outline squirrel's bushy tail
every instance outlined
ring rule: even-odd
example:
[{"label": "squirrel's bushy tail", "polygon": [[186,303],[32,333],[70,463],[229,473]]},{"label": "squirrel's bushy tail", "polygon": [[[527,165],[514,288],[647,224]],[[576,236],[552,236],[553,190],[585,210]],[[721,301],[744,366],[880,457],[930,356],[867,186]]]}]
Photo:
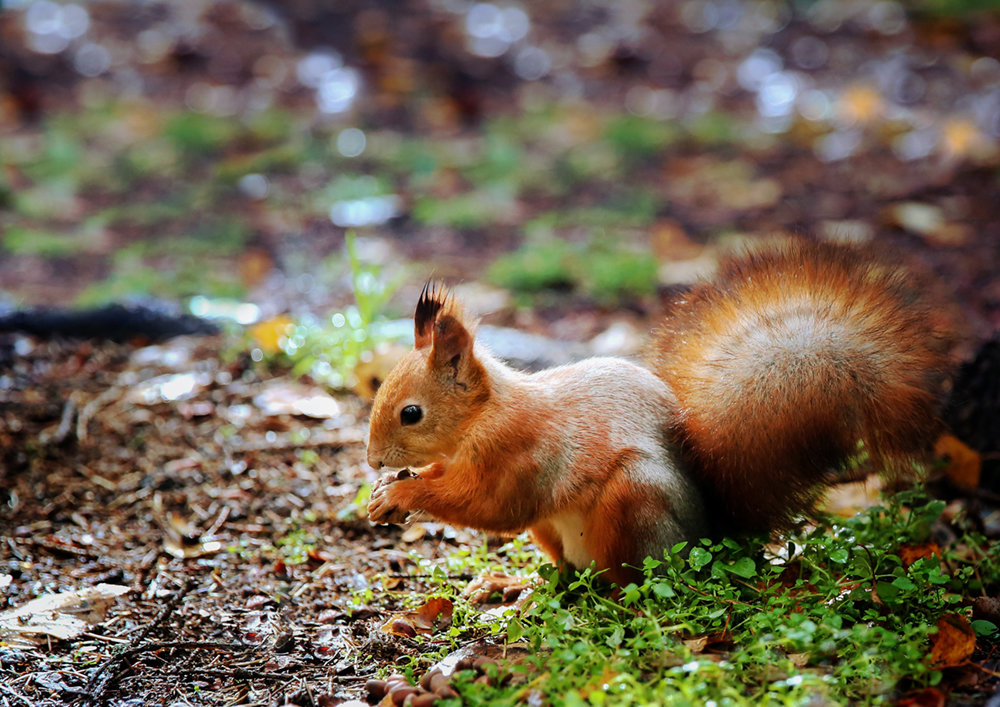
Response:
[{"label": "squirrel's bushy tail", "polygon": [[842,245],[798,243],[734,258],[722,264],[719,276],[679,296],[665,323],[654,336],[649,349],[650,367],[674,389],[679,402],[675,430],[706,496],[707,510],[723,530],[766,530],[810,506],[819,483],[863,448],[878,465],[890,471],[929,446],[937,426],[937,403],[945,364],[944,339],[907,275]]}]

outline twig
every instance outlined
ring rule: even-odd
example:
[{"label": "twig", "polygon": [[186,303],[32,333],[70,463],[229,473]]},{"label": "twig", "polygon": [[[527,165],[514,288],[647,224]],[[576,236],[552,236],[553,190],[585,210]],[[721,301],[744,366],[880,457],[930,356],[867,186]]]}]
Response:
[{"label": "twig", "polygon": [[140,632],[138,636],[133,639],[131,643],[137,647],[151,632],[163,624],[173,613],[187,594],[191,591],[195,584],[192,579],[188,579],[180,590],[173,595],[159,615]]},{"label": "twig", "polygon": [[43,445],[58,445],[65,441],[73,429],[73,423],[77,410],[77,405],[73,395],[70,395],[64,404],[59,425],[54,433],[40,440]]},{"label": "twig", "polygon": [[297,678],[291,674],[271,672],[265,672],[240,668],[227,670],[223,669],[187,669],[169,674],[190,677],[214,677],[238,680],[289,680]]},{"label": "twig", "polygon": [[122,645],[130,643],[127,639],[123,639],[111,636],[106,636],[89,632],[85,632],[80,635],[104,642],[118,644]]},{"label": "twig", "polygon": [[166,642],[150,643],[127,649],[111,657],[95,670],[83,692],[82,697],[85,705],[97,702],[109,688],[131,670],[131,664],[109,678],[103,680],[100,678],[113,667],[143,653],[169,649],[185,649],[189,650],[204,649],[229,650],[233,651],[245,649],[245,645],[233,642],[204,641],[172,641]]},{"label": "twig", "polygon": [[78,414],[76,428],[76,436],[79,442],[82,443],[87,439],[87,428],[91,418],[104,407],[121,396],[123,392],[124,388],[114,385],[105,390],[85,404]]},{"label": "twig", "polygon": [[229,517],[231,510],[229,506],[223,506],[221,510],[212,525],[203,535],[203,537],[211,537],[215,535]]},{"label": "twig", "polygon": [[960,667],[969,667],[974,668],[994,678],[1000,678],[1000,672],[992,670],[970,660],[967,660],[960,664]]},{"label": "twig", "polygon": [[28,698],[23,695],[18,691],[0,682],[0,692],[7,697],[15,698],[29,707],[34,707],[34,703]]}]

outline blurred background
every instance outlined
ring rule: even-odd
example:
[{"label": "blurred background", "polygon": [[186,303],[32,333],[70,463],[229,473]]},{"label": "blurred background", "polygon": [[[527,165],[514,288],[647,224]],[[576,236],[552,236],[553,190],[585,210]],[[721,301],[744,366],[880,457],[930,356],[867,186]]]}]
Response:
[{"label": "blurred background", "polygon": [[[711,270],[718,253],[746,240],[780,232],[884,243],[937,275],[962,303],[970,331],[984,338],[1000,324],[1000,209],[997,197],[1000,125],[1000,18],[990,0],[823,0],[792,2],[765,0],[564,0],[529,3],[452,0],[92,2],[4,0],[0,8],[0,300],[6,309],[37,305],[91,306],[151,297],[249,323],[328,312],[347,303],[359,284],[357,261],[369,267],[359,285],[385,298],[401,284],[388,312],[404,316],[426,276],[483,284],[485,311],[526,303],[537,309],[655,309],[657,292]],[[555,333],[587,337],[600,327],[586,323]],[[346,233],[354,234],[354,271],[344,245]]]}]

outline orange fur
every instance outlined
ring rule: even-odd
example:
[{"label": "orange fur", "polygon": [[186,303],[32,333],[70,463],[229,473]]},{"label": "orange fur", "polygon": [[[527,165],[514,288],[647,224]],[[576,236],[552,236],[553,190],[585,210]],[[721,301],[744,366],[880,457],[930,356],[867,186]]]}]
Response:
[{"label": "orange fur", "polygon": [[717,280],[698,285],[676,301],[668,317],[648,346],[650,366],[675,390],[680,408],[672,426],[681,440],[710,506],[719,510],[726,530],[768,530],[809,507],[820,482],[858,452],[858,442],[879,465],[891,471],[927,444],[938,424],[935,415],[940,381],[945,365],[942,340],[916,290],[903,271],[888,268],[848,247],[828,244],[796,244],[726,261]]},{"label": "orange fur", "polygon": [[636,580],[644,557],[711,532],[764,529],[782,525],[790,514],[807,508],[819,483],[855,453],[860,440],[873,457],[890,468],[920,449],[934,428],[935,393],[943,363],[941,348],[918,297],[901,273],[883,267],[842,246],[799,245],[727,261],[717,281],[698,285],[678,301],[649,346],[649,370],[624,360],[601,358],[531,374],[512,370],[475,342],[475,326],[447,290],[434,284],[424,287],[415,316],[415,346],[387,377],[373,402],[368,457],[372,467],[410,467],[416,476],[384,483],[374,490],[368,513],[375,523],[396,520],[411,510],[421,510],[446,522],[506,534],[531,529],[537,543],[559,562],[580,567],[593,562],[618,584]]}]

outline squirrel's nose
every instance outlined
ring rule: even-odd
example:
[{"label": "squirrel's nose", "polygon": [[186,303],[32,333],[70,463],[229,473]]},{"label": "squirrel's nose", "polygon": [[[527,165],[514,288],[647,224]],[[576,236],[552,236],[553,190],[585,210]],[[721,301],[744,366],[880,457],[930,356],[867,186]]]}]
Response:
[{"label": "squirrel's nose", "polygon": [[383,461],[370,454],[369,454],[367,459],[368,465],[377,470],[382,469],[384,465]]}]

